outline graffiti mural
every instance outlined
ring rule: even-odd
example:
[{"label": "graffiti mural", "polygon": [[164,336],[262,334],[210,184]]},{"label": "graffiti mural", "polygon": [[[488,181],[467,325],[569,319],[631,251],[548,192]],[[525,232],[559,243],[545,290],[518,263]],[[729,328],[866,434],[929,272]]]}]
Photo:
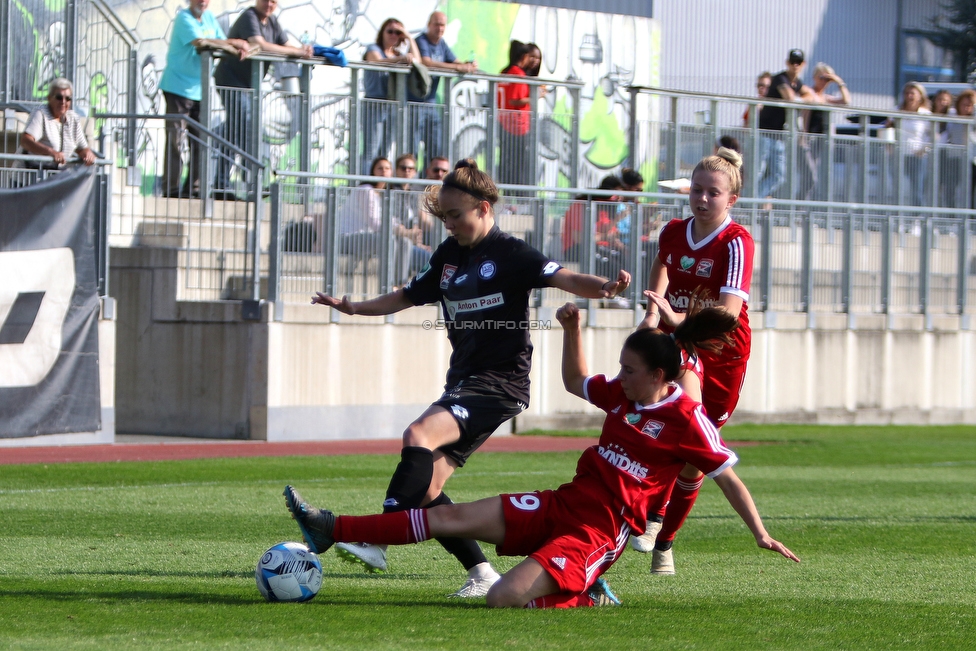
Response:
[{"label": "graffiti mural", "polygon": [[[374,42],[379,25],[388,17],[396,15],[415,36],[425,30],[427,17],[434,9],[447,12],[449,23],[444,38],[461,60],[475,59],[484,71],[497,74],[506,64],[510,39],[538,43],[543,53],[542,77],[581,83],[580,107],[573,107],[571,93],[558,85],[539,102],[539,182],[549,186],[566,185],[570,177],[574,108],[578,110],[579,151],[578,184],[592,186],[609,171],[619,168],[628,156],[628,84],[649,85],[657,80],[659,33],[653,19],[479,0],[418,0],[407,7],[397,0],[280,0],[278,18],[290,36],[340,48],[351,61],[360,60],[367,44]],[[281,73],[266,84],[261,157],[275,168],[296,168],[304,136],[310,141],[313,169],[341,172],[350,169],[350,76],[348,70],[318,67],[312,77],[311,129],[308,134],[297,133],[297,104],[291,100]],[[43,99],[48,82],[64,70],[63,0],[10,0],[15,31],[25,35],[25,46],[13,52],[17,97]],[[166,110],[157,84],[165,61],[171,24],[183,3],[176,0],[106,0],[108,4],[138,39],[136,105],[141,113],[158,114]],[[457,157],[486,155],[488,83],[462,79],[451,86],[452,153]],[[82,35],[78,77],[88,92],[85,101],[91,106],[124,112],[117,104],[127,83],[125,61],[117,52],[90,56],[97,43],[85,43]],[[151,129],[140,128],[136,147],[142,172],[153,177],[161,165],[162,147]],[[226,30],[252,2],[248,0],[212,0],[210,7]],[[216,100],[211,125],[219,127],[222,111]]]}]

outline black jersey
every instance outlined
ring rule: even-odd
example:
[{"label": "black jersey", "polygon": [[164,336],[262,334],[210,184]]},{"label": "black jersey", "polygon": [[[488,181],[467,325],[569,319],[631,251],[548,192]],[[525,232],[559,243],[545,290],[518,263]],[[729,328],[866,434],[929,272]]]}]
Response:
[{"label": "black jersey", "polygon": [[454,238],[448,238],[436,250],[423,270],[404,287],[405,296],[415,305],[440,302],[445,318],[444,325],[453,348],[446,386],[454,386],[463,378],[475,375],[497,381],[509,395],[527,403],[532,346],[529,338],[528,301],[531,289],[549,286],[551,277],[562,267],[521,240],[503,232],[496,225],[474,248],[460,247]]}]

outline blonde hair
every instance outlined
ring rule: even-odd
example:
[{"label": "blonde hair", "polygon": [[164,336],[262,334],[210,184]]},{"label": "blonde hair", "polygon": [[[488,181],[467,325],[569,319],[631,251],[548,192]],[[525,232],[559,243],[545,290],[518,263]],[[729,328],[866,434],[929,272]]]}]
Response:
[{"label": "blonde hair", "polygon": [[902,90],[902,100],[899,106],[899,110],[905,110],[904,92],[909,88],[913,88],[918,91],[921,97],[921,101],[919,108],[931,109],[931,106],[924,87],[918,82],[912,81],[905,84]]},{"label": "blonde hair", "polygon": [[820,75],[825,73],[829,75],[834,76],[835,72],[833,68],[829,65],[822,62],[818,62],[814,68],[813,73],[814,78]]},{"label": "blonde hair", "polygon": [[432,186],[428,189],[424,198],[424,206],[426,211],[442,220],[444,219],[440,206],[440,194],[445,190],[449,189],[459,191],[467,195],[469,200],[473,203],[472,207],[483,201],[487,201],[492,207],[498,202],[499,196],[497,187],[489,175],[479,169],[476,162],[471,158],[459,160],[455,165],[454,170],[443,179],[441,186]]},{"label": "blonde hair", "polygon": [[724,147],[720,147],[715,155],[705,157],[696,166],[692,174],[692,179],[698,171],[721,172],[728,176],[731,194],[739,195],[742,188],[742,157],[737,151]]}]

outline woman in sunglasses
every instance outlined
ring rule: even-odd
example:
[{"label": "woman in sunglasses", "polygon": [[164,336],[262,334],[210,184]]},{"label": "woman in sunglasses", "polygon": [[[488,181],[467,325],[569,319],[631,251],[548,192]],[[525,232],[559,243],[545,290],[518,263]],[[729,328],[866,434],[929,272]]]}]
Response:
[{"label": "woman in sunglasses", "polygon": [[[79,159],[87,165],[92,165],[96,157],[89,147],[82,128],[80,116],[72,110],[73,84],[65,78],[58,78],[50,83],[47,105],[35,109],[30,115],[24,132],[19,142],[24,153],[53,157],[54,167],[62,168],[72,154],[76,154]],[[41,166],[28,163],[24,166],[37,167]]]}]

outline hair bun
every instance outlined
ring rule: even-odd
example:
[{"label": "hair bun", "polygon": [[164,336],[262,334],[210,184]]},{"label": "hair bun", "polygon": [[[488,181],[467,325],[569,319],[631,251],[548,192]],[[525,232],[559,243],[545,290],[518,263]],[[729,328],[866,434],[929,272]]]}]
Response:
[{"label": "hair bun", "polygon": [[475,170],[479,170],[477,163],[474,159],[470,158],[465,158],[457,161],[454,168],[456,170],[464,168]]},{"label": "hair bun", "polygon": [[732,149],[724,147],[720,147],[716,153],[716,155],[732,164],[737,168],[741,169],[743,162],[742,156],[737,152]]}]

